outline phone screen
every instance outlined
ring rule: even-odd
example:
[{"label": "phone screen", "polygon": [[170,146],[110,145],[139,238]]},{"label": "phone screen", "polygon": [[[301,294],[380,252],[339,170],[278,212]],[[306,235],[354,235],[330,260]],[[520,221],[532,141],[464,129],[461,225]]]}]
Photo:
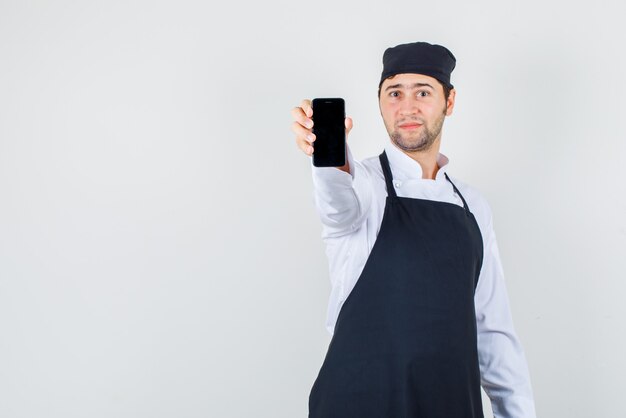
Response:
[{"label": "phone screen", "polygon": [[345,144],[345,101],[341,98],[317,98],[312,101],[313,114],[312,118],[314,123],[312,130],[316,137],[313,143],[313,165],[319,167],[339,167],[345,165],[346,161]]}]

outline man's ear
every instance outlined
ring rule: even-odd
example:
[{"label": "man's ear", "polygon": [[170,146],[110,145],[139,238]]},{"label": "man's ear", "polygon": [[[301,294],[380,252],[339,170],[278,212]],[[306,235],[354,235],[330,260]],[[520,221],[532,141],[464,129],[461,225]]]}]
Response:
[{"label": "man's ear", "polygon": [[447,106],[446,111],[446,116],[448,116],[452,114],[455,102],[456,93],[456,89],[454,88],[450,90],[450,93],[448,99],[446,103]]}]

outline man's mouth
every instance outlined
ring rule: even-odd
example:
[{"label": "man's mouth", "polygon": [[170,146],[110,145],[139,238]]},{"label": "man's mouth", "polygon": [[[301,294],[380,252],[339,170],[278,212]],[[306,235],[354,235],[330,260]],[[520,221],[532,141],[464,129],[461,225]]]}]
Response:
[{"label": "man's mouth", "polygon": [[399,125],[399,128],[404,129],[414,129],[419,127],[423,125],[416,123],[406,123],[408,124],[403,124]]}]

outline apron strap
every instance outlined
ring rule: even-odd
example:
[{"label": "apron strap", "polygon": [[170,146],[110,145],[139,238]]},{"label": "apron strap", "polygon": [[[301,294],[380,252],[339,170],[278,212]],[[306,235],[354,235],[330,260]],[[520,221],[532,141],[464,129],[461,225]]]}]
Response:
[{"label": "apron strap", "polygon": [[467,216],[469,216],[469,209],[467,204],[463,196],[451,180],[446,172],[444,174],[447,180],[452,184],[453,188],[455,191],[461,198],[462,199],[465,210]]},{"label": "apron strap", "polygon": [[393,179],[389,163],[388,158],[384,150],[379,157],[385,180],[387,188],[388,195],[394,197],[398,197],[393,186]]}]

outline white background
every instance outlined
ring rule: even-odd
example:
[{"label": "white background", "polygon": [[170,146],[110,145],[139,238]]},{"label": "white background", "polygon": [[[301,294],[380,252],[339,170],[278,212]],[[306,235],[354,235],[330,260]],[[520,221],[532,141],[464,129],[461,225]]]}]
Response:
[{"label": "white background", "polygon": [[414,2],[377,3],[322,1],[227,2],[214,6],[202,1],[0,1],[0,417],[38,417],[306,417],[308,395],[330,340],[324,326],[329,283],[320,223],[313,206],[309,159],[295,147],[289,111],[304,98],[343,96],[355,126],[348,140],[357,159],[379,154],[387,138],[375,98],[385,47],[421,40],[446,45],[458,59],[451,79],[457,90],[456,110],[445,121],[441,151],[450,157],[450,171],[482,192],[491,204],[516,328],[527,354],[539,416],[557,418],[616,417],[623,413],[626,337],[624,332],[626,264],[626,150],[623,97],[626,91],[623,14],[617,2],[574,3],[567,1]]}]

